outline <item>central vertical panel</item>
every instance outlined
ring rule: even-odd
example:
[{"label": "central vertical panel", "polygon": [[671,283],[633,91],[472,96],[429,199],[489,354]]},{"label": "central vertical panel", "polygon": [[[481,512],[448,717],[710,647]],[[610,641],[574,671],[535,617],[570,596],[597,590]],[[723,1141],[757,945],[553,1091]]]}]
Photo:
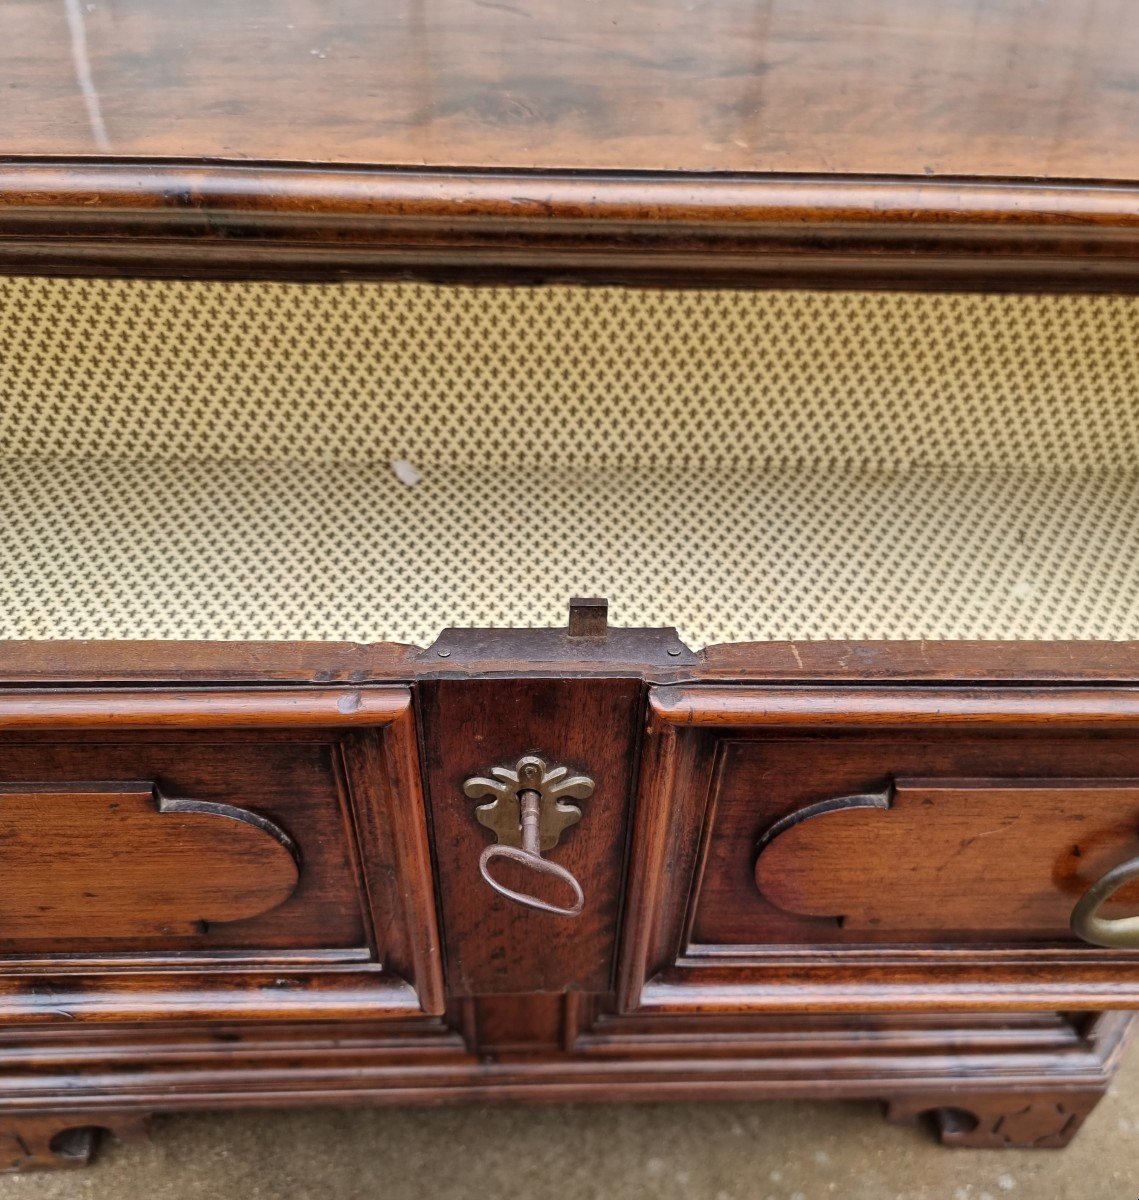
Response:
[{"label": "central vertical panel", "polygon": [[[449,994],[585,991],[603,992],[611,989],[631,789],[642,701],[640,680],[623,678],[457,679],[426,681],[418,687]],[[573,918],[532,910],[499,895],[480,877],[479,857],[495,835],[475,818],[479,801],[464,794],[465,780],[514,763],[529,753],[593,779],[594,793],[579,803],[583,815],[544,856],[574,874],[586,895],[582,914]],[[547,895],[550,887],[535,874],[517,870],[505,881],[518,891],[528,886]]]}]

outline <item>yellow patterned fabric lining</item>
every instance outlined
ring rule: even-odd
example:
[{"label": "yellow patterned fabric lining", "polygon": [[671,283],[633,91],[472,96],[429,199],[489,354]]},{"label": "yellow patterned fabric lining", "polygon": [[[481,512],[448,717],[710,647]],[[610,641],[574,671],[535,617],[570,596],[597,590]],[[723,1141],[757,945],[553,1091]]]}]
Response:
[{"label": "yellow patterned fabric lining", "polygon": [[[0,279],[0,637],[306,638],[430,642],[445,625],[560,625],[570,594],[607,594],[617,624],[677,624],[689,644],[773,638],[1139,638],[1139,303],[1129,298],[646,291],[578,288],[491,289],[394,284],[313,285]],[[407,487],[391,472],[392,459],[410,460],[424,481]]]}]

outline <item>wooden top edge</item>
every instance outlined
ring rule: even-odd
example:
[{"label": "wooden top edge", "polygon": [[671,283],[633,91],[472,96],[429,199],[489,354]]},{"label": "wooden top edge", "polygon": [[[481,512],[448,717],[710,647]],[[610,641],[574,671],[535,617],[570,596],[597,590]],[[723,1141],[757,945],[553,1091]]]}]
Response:
[{"label": "wooden top edge", "polygon": [[0,682],[33,683],[60,681],[103,684],[177,680],[188,683],[252,682],[359,683],[375,678],[408,678],[418,648],[391,643],[284,642],[230,641],[196,642],[172,640],[125,641],[105,640],[0,640]]},{"label": "wooden top edge", "polygon": [[560,0],[436,0],[428,5],[349,0],[281,4],[272,0],[136,0],[123,4],[0,0],[0,148],[9,154],[138,156],[522,167],[715,170],[1098,178],[1114,172],[1139,179],[1139,72],[1130,0],[1002,0],[949,4],[941,0],[811,0],[769,5],[750,0],[615,0],[575,4]]},{"label": "wooden top edge", "polygon": [[848,641],[774,642],[716,644],[701,651],[701,678],[728,680],[757,674],[773,681],[799,682],[864,681],[898,682],[939,680],[969,682],[1034,682],[1053,681],[1082,682],[1139,680],[1139,641]]},{"label": "wooden top edge", "polygon": [[0,218],[9,219],[17,213],[74,209],[87,214],[157,211],[182,222],[206,212],[246,212],[265,216],[433,219],[475,218],[542,222],[595,220],[741,224],[803,222],[938,224],[1112,224],[1139,228],[1139,181],[976,177],[554,170],[530,169],[419,168],[392,166],[80,157],[44,158],[0,156]]},{"label": "wooden top edge", "polygon": [[497,631],[494,655],[470,657],[448,651],[446,657],[402,645],[302,642],[56,641],[0,641],[0,686],[123,686],[174,683],[194,686],[272,683],[307,685],[403,682],[460,674],[633,674],[661,684],[687,680],[712,684],[861,682],[866,683],[938,682],[972,684],[1032,683],[1115,684],[1139,680],[1139,641],[1123,642],[870,642],[757,642],[711,646],[693,657],[664,655],[655,638],[614,637],[611,652],[593,655],[534,653],[534,631]]}]

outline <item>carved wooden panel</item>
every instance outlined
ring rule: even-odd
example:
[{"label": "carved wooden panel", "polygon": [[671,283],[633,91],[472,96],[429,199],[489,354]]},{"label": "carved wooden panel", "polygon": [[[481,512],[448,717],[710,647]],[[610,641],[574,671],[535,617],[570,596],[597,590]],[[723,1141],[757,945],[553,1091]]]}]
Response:
[{"label": "carved wooden panel", "polygon": [[[1139,783],[1021,782],[992,779],[953,781],[900,779],[876,792],[840,797],[807,806],[776,822],[761,836],[754,877],[763,897],[784,911],[831,920],[848,932],[888,930],[934,933],[946,924],[1002,937],[1034,934],[1068,938],[1071,906],[1095,879],[1126,856],[1139,832]],[[1117,893],[1114,907],[1125,907],[1139,896],[1139,887]]]},{"label": "carved wooden panel", "polygon": [[294,842],[277,824],[245,808],[194,799],[165,797],[152,782],[97,782],[89,783],[0,785],[0,936],[50,938],[91,934],[106,938],[178,935],[207,932],[210,926],[260,915],[285,902],[299,883],[300,854]]},{"label": "carved wooden panel", "polygon": [[[59,823],[70,810],[77,821],[85,813],[94,872],[101,854],[121,868],[148,862],[157,846],[173,844],[162,831],[180,826],[187,814],[153,811],[128,823],[121,808],[98,820],[90,800],[73,803],[64,797],[98,780],[114,787],[137,787],[137,781],[153,782],[163,797],[249,811],[267,820],[295,843],[300,871],[289,894],[275,904],[241,916],[201,913],[188,920],[156,921],[148,933],[92,919],[17,929],[6,922],[0,905],[0,955],[72,951],[78,937],[85,953],[203,950],[338,950],[368,956],[369,932],[349,804],[357,791],[357,774],[345,769],[341,747],[344,736],[334,730],[320,732],[217,730],[204,734],[189,730],[153,732],[131,730],[92,736],[19,733],[17,741],[0,734],[0,817],[16,795],[56,790],[62,800],[36,802],[20,830],[22,856],[51,862],[53,887],[69,888],[64,850],[50,847],[47,822]],[[261,845],[267,835],[233,820],[201,815],[192,823],[199,830],[207,824],[229,846]],[[224,870],[220,857],[200,855],[191,872]],[[129,851],[116,846],[121,832],[155,842]],[[290,856],[270,837],[266,849],[288,872]],[[78,855],[85,830],[83,822],[68,838],[69,854]],[[9,858],[0,842],[0,876]]]},{"label": "carved wooden panel", "polygon": [[443,1010],[442,974],[415,726],[407,687],[356,684],[337,688],[229,688],[214,709],[198,689],[156,688],[99,693],[0,694],[0,765],[0,1024],[50,1022],[405,1018]]},{"label": "carved wooden panel", "polygon": [[[1069,931],[1070,910],[1093,880],[1139,853],[1139,721],[1132,688],[1100,688],[1095,694],[1037,686],[748,686],[693,683],[652,688],[633,833],[617,995],[621,1012],[938,1011],[1045,1007],[1071,1009],[1139,1004],[1139,954],[1088,947]],[[1139,912],[1139,888],[1116,894],[1115,909]]]}]

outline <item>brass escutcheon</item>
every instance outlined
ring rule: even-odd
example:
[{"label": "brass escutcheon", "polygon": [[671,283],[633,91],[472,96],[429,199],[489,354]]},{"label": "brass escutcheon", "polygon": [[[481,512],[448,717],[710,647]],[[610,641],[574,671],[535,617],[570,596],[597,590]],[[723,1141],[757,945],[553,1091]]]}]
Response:
[{"label": "brass escutcheon", "polygon": [[533,849],[538,852],[548,851],[557,845],[562,833],[582,818],[581,808],[561,802],[564,797],[583,801],[593,794],[595,783],[589,777],[571,773],[569,767],[551,766],[536,753],[519,758],[514,767],[492,766],[488,777],[476,776],[465,780],[464,791],[469,798],[489,800],[474,810],[477,820],[493,832],[499,844],[524,849],[522,821],[521,793],[529,790],[538,794],[537,844]]},{"label": "brass escutcheon", "polygon": [[[568,869],[542,857],[542,852],[556,846],[563,831],[578,822],[582,815],[579,807],[561,802],[563,797],[584,800],[594,793],[594,782],[584,775],[574,775],[564,766],[549,767],[541,756],[533,754],[521,757],[514,767],[493,766],[488,776],[470,777],[464,784],[464,794],[473,799],[490,799],[476,809],[476,819],[495,834],[497,844],[486,846],[479,860],[480,875],[491,888],[510,901],[541,912],[575,918],[583,911],[585,900],[580,883]],[[571,905],[561,906],[535,896],[508,888],[491,875],[491,863],[505,858],[542,876],[555,878],[569,888],[574,898]]]}]

